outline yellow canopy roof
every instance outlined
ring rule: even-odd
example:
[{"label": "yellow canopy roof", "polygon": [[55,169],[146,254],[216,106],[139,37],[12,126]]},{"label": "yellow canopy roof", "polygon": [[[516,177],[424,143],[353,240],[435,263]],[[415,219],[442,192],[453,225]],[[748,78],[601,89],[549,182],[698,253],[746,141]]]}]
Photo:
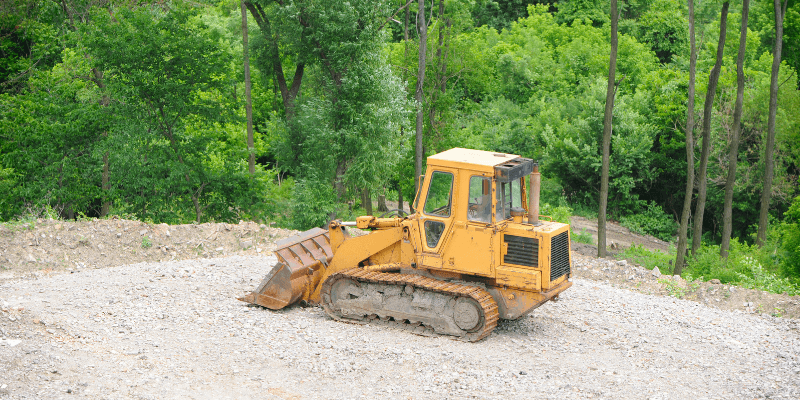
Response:
[{"label": "yellow canopy roof", "polygon": [[433,155],[427,158],[427,164],[430,166],[438,166],[470,169],[487,172],[493,172],[495,166],[509,161],[521,156],[518,155],[492,152],[479,150],[459,148],[455,148]]}]

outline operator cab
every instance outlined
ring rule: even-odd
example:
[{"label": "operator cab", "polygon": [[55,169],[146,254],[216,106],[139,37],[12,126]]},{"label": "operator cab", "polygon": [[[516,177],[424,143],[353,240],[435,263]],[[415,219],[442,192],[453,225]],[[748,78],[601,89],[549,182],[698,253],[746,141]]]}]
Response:
[{"label": "operator cab", "polygon": [[[517,209],[521,212],[527,211],[525,176],[530,175],[535,164],[532,160],[514,155],[467,149],[455,148],[428,158],[428,167],[431,171],[429,176],[430,182],[426,191],[419,193],[425,195],[422,211],[425,215],[440,218],[447,218],[452,216],[454,189],[458,192],[462,177],[468,179],[467,200],[466,221],[487,224],[501,222],[511,218],[512,209]],[[440,224],[430,223],[438,228],[444,228]],[[457,215],[456,219],[463,220],[463,215]],[[424,182],[420,185],[425,188]]]}]

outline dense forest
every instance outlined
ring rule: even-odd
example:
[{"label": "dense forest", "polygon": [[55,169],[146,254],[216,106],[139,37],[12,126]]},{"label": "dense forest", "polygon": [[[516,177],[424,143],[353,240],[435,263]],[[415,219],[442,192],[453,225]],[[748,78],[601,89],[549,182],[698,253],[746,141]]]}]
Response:
[{"label": "dense forest", "polygon": [[[795,1],[637,0],[610,3],[597,0],[356,0],[337,2],[315,0],[185,1],[87,0],[6,0],[0,8],[0,222],[44,215],[72,218],[119,216],[157,222],[260,220],[299,229],[322,225],[331,218],[371,212],[377,197],[409,203],[424,157],[454,146],[518,154],[541,162],[545,213],[599,216],[605,108],[612,110],[609,148],[607,214],[627,227],[673,242],[681,249],[665,264],[681,266],[688,247],[688,275],[742,283],[774,284],[773,290],[795,292],[800,279],[800,39],[800,3]],[[611,43],[615,43],[615,68],[610,68]],[[677,237],[688,231],[683,247]]]}]

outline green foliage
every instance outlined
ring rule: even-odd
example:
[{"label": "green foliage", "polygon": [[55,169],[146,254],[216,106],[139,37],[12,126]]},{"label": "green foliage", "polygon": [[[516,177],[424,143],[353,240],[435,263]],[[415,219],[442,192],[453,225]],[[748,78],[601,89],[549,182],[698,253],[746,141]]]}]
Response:
[{"label": "green foliage", "polygon": [[324,2],[305,4],[302,10],[303,16],[313,22],[312,26],[296,27],[303,30],[303,37],[312,39],[315,48],[312,53],[323,68],[311,70],[304,79],[306,83],[302,98],[298,99],[297,112],[276,149],[278,159],[303,181],[301,187],[306,188],[311,184],[330,185],[335,182],[339,185],[337,197],[340,201],[346,201],[364,189],[375,190],[384,185],[396,172],[395,167],[404,153],[402,148],[401,128],[409,126],[406,117],[411,105],[404,96],[402,83],[390,68],[385,55],[380,51],[387,34],[377,29],[386,21],[377,11],[388,9],[388,3],[362,0],[348,3]]},{"label": "green foliage", "polygon": [[[48,71],[38,71],[28,79],[26,92],[15,96],[0,94],[0,130],[5,146],[0,147],[0,163],[13,172],[6,172],[3,181],[17,181],[4,195],[8,202],[2,211],[6,218],[22,213],[25,208],[34,208],[49,204],[68,215],[73,210],[87,209],[97,196],[101,157],[91,150],[98,143],[104,141],[101,132],[109,126],[103,112],[97,103],[98,95],[92,84],[86,81],[70,79],[75,69],[88,73],[81,65],[60,64]],[[65,58],[71,54],[65,50]]]},{"label": "green foliage", "polygon": [[704,245],[690,258],[688,267],[684,269],[684,273],[689,276],[696,277],[702,276],[706,280],[717,278],[723,283],[736,283],[739,279],[739,274],[745,274],[750,273],[750,265],[751,255],[757,247],[742,243],[737,240],[732,240],[729,253],[727,260],[720,257],[720,250],[719,246],[711,245]]},{"label": "green foliage", "polygon": [[784,220],[778,229],[782,235],[782,249],[785,253],[785,257],[783,263],[784,274],[791,277],[797,282],[800,282],[800,195],[794,199],[790,208],[786,211]]},{"label": "green foliage", "polygon": [[689,266],[684,271],[684,275],[688,277],[700,277],[706,280],[717,278],[723,283],[735,284],[744,287],[776,293],[788,293],[793,295],[800,293],[800,286],[794,283],[787,277],[781,277],[777,267],[763,264],[761,260],[770,260],[769,254],[765,254],[765,248],[741,243],[737,239],[732,239],[728,259],[719,258],[719,246],[711,245],[705,245],[701,247],[696,255],[689,260]]},{"label": "green foliage", "polygon": [[668,214],[664,213],[663,209],[654,202],[649,202],[645,207],[641,207],[641,211],[635,214],[620,217],[620,224],[625,227],[636,233],[654,236],[664,241],[670,242],[674,239],[677,231],[678,225],[674,218]]},{"label": "green foliage", "polygon": [[[560,127],[547,126],[541,134],[542,142],[549,144],[545,151],[545,171],[560,178],[569,201],[593,204],[596,200],[595,190],[599,190],[600,179],[601,156],[598,145],[602,128],[602,121],[605,86],[601,78],[590,87],[591,97],[585,99],[583,104],[573,104],[575,108],[574,112],[560,111],[572,115],[572,120],[564,121]],[[651,184],[657,176],[649,166],[652,156],[651,148],[655,137],[655,131],[645,115],[635,109],[636,98],[628,99],[621,96],[615,107],[617,116],[615,134],[612,138],[609,185],[609,206],[613,214],[621,214],[633,212],[637,205],[636,188]],[[595,189],[589,193],[585,190],[587,186]]]},{"label": "green foliage", "polygon": [[0,221],[4,221],[11,218],[15,205],[11,196],[7,196],[12,193],[12,189],[16,186],[16,179],[14,175],[14,170],[10,168],[3,168],[0,164],[0,193],[5,193],[6,195],[0,197]]},{"label": "green foliage", "polygon": [[651,251],[640,245],[633,244],[631,247],[620,252],[620,257],[630,260],[634,263],[651,270],[658,267],[661,272],[665,274],[671,274],[673,270],[672,264],[675,258],[675,249],[671,247],[669,252],[665,253],[660,251]]},{"label": "green foliage", "polygon": [[687,294],[687,290],[679,285],[679,283],[674,280],[665,278],[663,279],[659,279],[658,282],[662,284],[670,296],[675,297],[679,299],[683,298]]},{"label": "green foliage", "polygon": [[331,185],[311,179],[302,179],[296,183],[292,200],[291,219],[291,227],[300,230],[306,230],[315,227],[324,227],[330,218],[339,208],[336,201],[336,193]]},{"label": "green foliage", "polygon": [[760,263],[755,259],[751,257],[744,257],[741,262],[746,272],[735,272],[737,278],[736,283],[741,286],[748,288],[766,291],[774,293],[785,293],[792,296],[800,294],[800,285],[792,283],[788,278],[781,278],[772,273],[765,271]]},{"label": "green foliage", "polygon": [[640,17],[637,36],[642,42],[649,44],[661,63],[669,63],[672,59],[673,55],[686,52],[688,45],[688,26],[683,15],[682,4],[675,0],[658,0],[653,2],[649,10]]},{"label": "green foliage", "polygon": [[147,236],[143,236],[142,239],[141,243],[141,247],[145,249],[152,247],[152,240]]},{"label": "green foliage", "polygon": [[584,229],[582,229],[581,232],[576,233],[573,231],[571,235],[571,239],[576,242],[587,244],[594,245],[596,244],[593,236]]},{"label": "green foliage", "polygon": [[472,11],[471,11],[475,26],[482,26],[487,25],[499,31],[509,28],[511,24],[520,18],[527,16],[527,7],[532,4],[541,3],[537,0],[476,0],[472,6]]},{"label": "green foliage", "polygon": [[570,0],[556,3],[558,10],[558,19],[560,23],[566,23],[571,24],[576,21],[581,22],[587,22],[596,26],[601,26],[606,23],[610,23],[609,6],[605,2],[598,0]]},{"label": "green foliage", "polygon": [[551,217],[554,221],[563,223],[570,224],[572,213],[571,208],[565,205],[554,206],[550,204],[546,203],[540,203],[540,214]]}]

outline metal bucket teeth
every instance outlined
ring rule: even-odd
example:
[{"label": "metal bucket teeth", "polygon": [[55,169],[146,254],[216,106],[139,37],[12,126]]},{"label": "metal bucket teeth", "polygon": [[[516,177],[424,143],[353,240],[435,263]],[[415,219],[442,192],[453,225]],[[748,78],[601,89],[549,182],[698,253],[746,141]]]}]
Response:
[{"label": "metal bucket teeth", "polygon": [[315,228],[277,242],[278,247],[275,251],[278,261],[254,291],[237,299],[245,302],[259,305],[275,310],[283,308],[299,300],[305,293],[309,292],[309,286],[313,281],[313,275],[329,263],[333,255],[330,245],[330,239],[327,230]]}]

